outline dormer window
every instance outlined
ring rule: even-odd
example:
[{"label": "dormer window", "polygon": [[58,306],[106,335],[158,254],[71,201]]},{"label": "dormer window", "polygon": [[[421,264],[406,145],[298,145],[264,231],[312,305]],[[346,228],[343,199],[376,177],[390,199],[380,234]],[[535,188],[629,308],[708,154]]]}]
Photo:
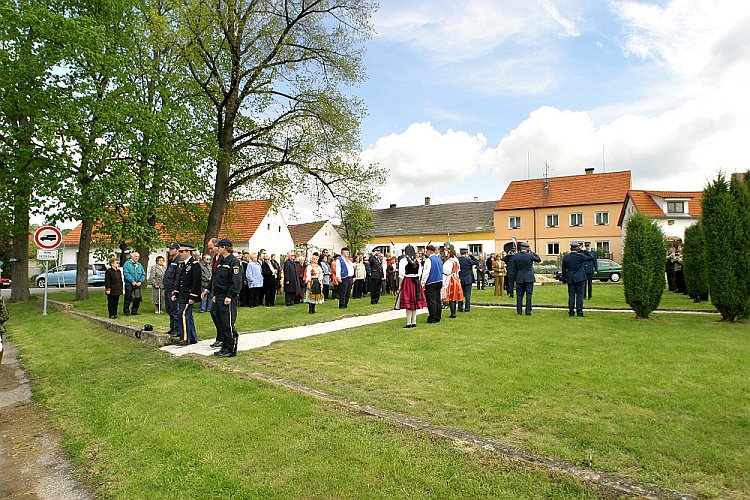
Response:
[{"label": "dormer window", "polygon": [[684,201],[667,201],[667,213],[674,214],[681,214],[685,213]]}]

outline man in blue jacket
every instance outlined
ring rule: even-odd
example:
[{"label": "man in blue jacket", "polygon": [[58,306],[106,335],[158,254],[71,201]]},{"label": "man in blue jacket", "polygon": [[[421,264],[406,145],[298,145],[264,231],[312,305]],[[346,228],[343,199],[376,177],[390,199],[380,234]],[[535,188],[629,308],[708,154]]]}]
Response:
[{"label": "man in blue jacket", "polygon": [[459,267],[459,278],[461,283],[465,301],[458,304],[458,312],[470,312],[472,286],[475,281],[474,276],[473,268],[478,265],[478,260],[470,253],[469,253],[467,248],[460,248]]},{"label": "man in blue jacket", "polygon": [[526,296],[525,311],[526,315],[532,315],[532,297],[535,279],[533,264],[535,262],[541,262],[539,255],[531,251],[529,243],[523,242],[519,244],[520,251],[513,257],[508,274],[515,276],[516,297],[517,307],[517,314],[521,316],[524,296]]},{"label": "man in blue jacket", "polygon": [[585,263],[590,262],[594,259],[588,251],[582,251],[578,242],[570,242],[571,252],[564,257],[562,263],[562,272],[563,278],[568,287],[568,301],[569,315],[571,318],[575,314],[580,317],[584,317],[583,308],[584,290],[587,278],[587,274],[585,268]]},{"label": "man in blue jacket", "polygon": [[598,271],[598,261],[596,251],[592,251],[590,245],[592,244],[589,242],[584,242],[584,252],[592,257],[592,259],[584,261],[584,264],[583,264],[586,275],[587,291],[587,299],[592,299],[593,279],[594,274]]},{"label": "man in blue jacket", "polygon": [[124,316],[134,315],[138,315],[139,306],[142,300],[141,292],[136,293],[137,298],[133,298],[134,290],[140,290],[142,284],[146,279],[146,273],[143,267],[139,262],[139,252],[133,251],[130,256],[130,260],[125,263],[123,267],[123,273],[125,289],[124,304]]},{"label": "man in blue jacket", "polygon": [[167,253],[169,262],[163,278],[165,302],[166,310],[170,319],[169,335],[175,337],[179,336],[179,330],[177,320],[177,305],[176,301],[171,300],[172,294],[175,289],[179,275],[179,267],[182,259],[178,252],[180,245],[176,242],[172,242],[168,247]]}]

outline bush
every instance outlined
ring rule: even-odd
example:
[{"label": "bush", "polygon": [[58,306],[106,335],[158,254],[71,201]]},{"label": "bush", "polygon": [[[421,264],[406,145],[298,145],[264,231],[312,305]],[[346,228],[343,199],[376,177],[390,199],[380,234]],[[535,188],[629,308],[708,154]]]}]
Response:
[{"label": "bush", "polygon": [[683,269],[686,284],[689,296],[696,302],[708,299],[708,266],[706,260],[706,245],[701,224],[699,221],[698,223],[685,229],[685,239],[682,250],[683,265]]},{"label": "bush", "polygon": [[709,184],[704,190],[703,194],[701,223],[705,241],[717,250],[711,254],[709,262],[711,271],[708,276],[708,285],[711,301],[721,314],[723,320],[734,321],[747,316],[750,297],[750,265],[747,247],[750,236],[750,191],[746,182],[735,179],[730,187],[720,172],[715,182]]},{"label": "bush", "polygon": [[626,231],[623,261],[623,268],[625,299],[639,318],[648,318],[649,314],[658,307],[665,285],[664,258],[664,236],[663,232],[656,222],[652,221],[642,214],[635,212],[629,216],[626,222]]}]

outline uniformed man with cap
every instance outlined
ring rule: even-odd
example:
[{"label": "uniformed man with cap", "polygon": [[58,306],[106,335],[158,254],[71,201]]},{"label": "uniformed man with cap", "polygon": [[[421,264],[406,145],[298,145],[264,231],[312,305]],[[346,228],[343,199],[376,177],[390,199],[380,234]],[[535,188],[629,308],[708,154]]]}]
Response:
[{"label": "uniformed man with cap", "polygon": [[200,300],[201,288],[201,274],[200,265],[193,255],[194,246],[185,244],[181,244],[179,250],[182,260],[179,268],[180,272],[175,289],[172,294],[177,303],[178,326],[181,340],[177,344],[183,346],[197,343],[197,333],[195,327],[193,316],[193,307],[194,303]]},{"label": "uniformed man with cap", "polygon": [[583,265],[586,275],[586,287],[585,294],[586,298],[590,300],[592,298],[593,284],[593,277],[596,272],[598,272],[598,263],[596,251],[591,249],[591,242],[585,242],[581,248],[581,251],[591,256],[593,258],[585,261]]},{"label": "uniformed man with cap", "polygon": [[240,261],[233,253],[233,242],[225,238],[218,241],[219,255],[217,265],[212,279],[213,307],[217,311],[219,323],[217,327],[219,330],[217,340],[221,342],[222,348],[214,354],[220,357],[234,357],[236,354],[239,335],[235,327],[238,299],[242,286],[242,274]]},{"label": "uniformed man with cap", "polygon": [[567,283],[568,289],[568,300],[569,316],[575,316],[584,317],[583,308],[584,292],[587,279],[585,265],[585,263],[589,262],[594,259],[589,251],[581,251],[581,244],[578,242],[570,242],[571,251],[562,259],[562,270],[563,280]]},{"label": "uniformed man with cap", "polygon": [[517,314],[521,315],[523,311],[524,294],[526,296],[525,309],[525,315],[532,315],[532,298],[535,280],[533,265],[534,262],[541,262],[539,255],[531,251],[529,243],[525,242],[519,243],[520,252],[514,256],[511,262],[511,267],[508,274],[515,276],[516,298]]},{"label": "uniformed man with cap", "polygon": [[175,337],[179,336],[179,329],[177,319],[177,301],[172,299],[179,275],[179,267],[182,259],[179,253],[180,244],[176,242],[172,242],[167,248],[167,253],[169,262],[163,278],[164,294],[166,303],[165,306],[170,319],[170,325],[169,334]]}]

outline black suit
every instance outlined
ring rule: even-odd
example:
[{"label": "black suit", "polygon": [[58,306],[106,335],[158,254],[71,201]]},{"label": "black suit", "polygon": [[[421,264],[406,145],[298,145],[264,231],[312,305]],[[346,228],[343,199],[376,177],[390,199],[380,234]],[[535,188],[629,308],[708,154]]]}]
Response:
[{"label": "black suit", "polygon": [[591,262],[594,259],[588,251],[577,252],[573,251],[563,258],[562,265],[562,270],[563,278],[568,287],[568,300],[569,316],[573,316],[575,307],[575,313],[579,316],[583,316],[583,303],[585,286],[587,279],[586,264]]},{"label": "black suit", "polygon": [[300,290],[300,280],[297,269],[297,265],[295,261],[291,259],[287,259],[284,263],[283,269],[285,300],[286,305],[289,306],[293,305],[295,297]]},{"label": "black suit", "polygon": [[524,296],[526,296],[525,311],[526,315],[532,315],[532,297],[535,279],[533,267],[533,262],[541,262],[541,258],[534,252],[527,252],[521,251],[512,258],[509,274],[514,276],[516,289],[517,313],[521,316]]},{"label": "black suit", "polygon": [[375,255],[371,255],[369,259],[370,269],[370,292],[371,304],[377,304],[379,301],[383,276],[383,269],[381,260]]}]

